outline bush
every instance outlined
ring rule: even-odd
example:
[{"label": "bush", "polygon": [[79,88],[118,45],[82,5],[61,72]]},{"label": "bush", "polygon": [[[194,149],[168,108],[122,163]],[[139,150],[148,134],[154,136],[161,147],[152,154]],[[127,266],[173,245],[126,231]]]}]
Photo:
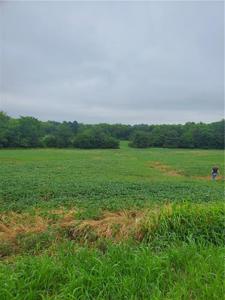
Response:
[{"label": "bush", "polygon": [[141,148],[146,148],[151,146],[151,141],[150,134],[145,132],[136,132],[131,138],[131,142],[129,144],[130,147]]},{"label": "bush", "polygon": [[57,140],[55,136],[50,134],[46,135],[41,139],[41,141],[42,145],[45,147],[57,147]]},{"label": "bush", "polygon": [[108,135],[107,135],[101,131],[89,130],[86,131],[78,134],[77,135],[73,141],[73,146],[77,148],[90,149],[94,149],[101,148],[105,149],[108,148],[112,148],[114,149],[119,148],[119,141],[112,137]]}]

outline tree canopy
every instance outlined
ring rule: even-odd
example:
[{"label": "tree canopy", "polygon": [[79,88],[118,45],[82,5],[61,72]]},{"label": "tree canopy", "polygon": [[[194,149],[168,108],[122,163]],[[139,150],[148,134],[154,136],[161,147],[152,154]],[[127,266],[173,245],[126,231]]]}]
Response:
[{"label": "tree canopy", "polygon": [[118,140],[130,140],[129,146],[141,148],[152,147],[185,148],[224,149],[224,120],[207,124],[201,122],[197,123],[189,122],[183,125],[153,125],[141,124],[137,125],[111,124],[98,124],[94,125],[79,123],[77,121],[69,122],[41,121],[35,118],[28,116],[23,116],[19,118],[11,118],[5,112],[0,112],[0,148],[25,148],[48,147],[65,148],[69,147],[86,148],[118,148],[119,144]]}]

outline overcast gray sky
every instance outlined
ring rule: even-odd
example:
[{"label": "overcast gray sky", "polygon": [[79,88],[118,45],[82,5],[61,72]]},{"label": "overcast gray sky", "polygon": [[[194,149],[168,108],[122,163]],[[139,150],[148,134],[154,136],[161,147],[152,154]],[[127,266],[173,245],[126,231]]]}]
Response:
[{"label": "overcast gray sky", "polygon": [[0,49],[1,74],[0,109],[12,116],[29,115],[45,120],[75,120],[86,123],[106,122],[111,123],[183,123],[187,121],[203,121],[208,122],[222,119],[224,103],[224,32],[224,13],[223,2],[211,1],[204,2],[176,1],[158,2],[48,2],[0,2],[1,16],[0,20],[1,32]]}]

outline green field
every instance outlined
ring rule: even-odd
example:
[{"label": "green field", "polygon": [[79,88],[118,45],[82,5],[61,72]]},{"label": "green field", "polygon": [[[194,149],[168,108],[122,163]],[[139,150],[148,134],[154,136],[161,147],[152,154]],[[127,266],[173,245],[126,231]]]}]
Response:
[{"label": "green field", "polygon": [[[121,148],[113,150],[37,149],[25,150],[0,150],[0,299],[157,299],[222,299],[224,292],[224,260],[224,154],[223,150],[149,149],[137,149],[129,148],[126,142],[121,142]],[[210,180],[211,167],[216,164],[220,169],[220,177],[214,182]]]}]

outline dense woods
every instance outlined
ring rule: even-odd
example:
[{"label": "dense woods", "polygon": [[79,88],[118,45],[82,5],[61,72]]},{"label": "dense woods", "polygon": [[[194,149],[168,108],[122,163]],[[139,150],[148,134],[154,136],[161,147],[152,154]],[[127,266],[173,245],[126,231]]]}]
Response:
[{"label": "dense woods", "polygon": [[189,148],[224,149],[224,120],[208,124],[202,123],[197,123],[189,122],[183,125],[148,125],[142,124],[138,125],[108,124],[103,124],[91,125],[79,123],[75,121],[71,122],[62,122],[48,121],[44,122],[32,117],[11,118],[5,112],[0,112],[0,148],[14,148],[18,147],[23,148],[51,147],[62,148],[72,147],[81,148],[119,148],[119,140],[130,140],[129,146],[138,148],[155,147],[178,148]]}]

